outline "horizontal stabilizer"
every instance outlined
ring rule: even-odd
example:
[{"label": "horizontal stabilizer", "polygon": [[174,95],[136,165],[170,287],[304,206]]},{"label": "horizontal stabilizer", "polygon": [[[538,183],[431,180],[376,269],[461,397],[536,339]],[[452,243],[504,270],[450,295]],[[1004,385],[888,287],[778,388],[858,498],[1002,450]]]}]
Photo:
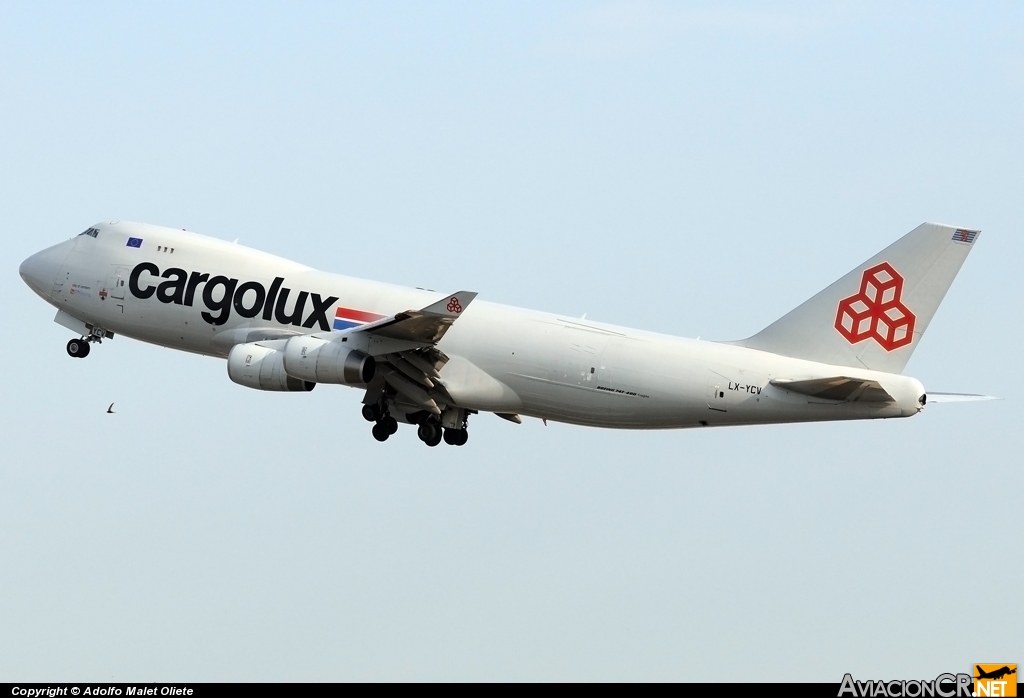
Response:
[{"label": "horizontal stabilizer", "polygon": [[1002,399],[997,397],[977,394],[949,393],[935,392],[927,392],[927,404],[938,403],[966,402],[996,400]]},{"label": "horizontal stabilizer", "polygon": [[771,385],[777,388],[802,395],[822,399],[849,402],[892,403],[894,399],[877,381],[838,376],[818,379],[800,380],[776,379],[769,381]]}]

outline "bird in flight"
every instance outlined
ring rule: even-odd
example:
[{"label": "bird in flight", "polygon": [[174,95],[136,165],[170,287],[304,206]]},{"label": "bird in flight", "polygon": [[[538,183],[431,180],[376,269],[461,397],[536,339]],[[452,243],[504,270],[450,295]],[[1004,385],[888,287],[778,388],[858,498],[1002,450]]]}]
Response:
[{"label": "bird in flight", "polygon": [[114,403],[111,403],[108,408],[107,411],[108,414],[113,414],[115,413],[113,409]]}]

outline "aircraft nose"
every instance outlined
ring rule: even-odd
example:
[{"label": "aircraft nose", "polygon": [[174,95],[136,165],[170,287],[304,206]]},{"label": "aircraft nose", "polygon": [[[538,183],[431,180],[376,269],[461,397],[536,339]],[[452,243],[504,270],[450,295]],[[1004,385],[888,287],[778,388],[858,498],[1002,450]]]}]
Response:
[{"label": "aircraft nose", "polygon": [[19,268],[19,273],[26,284],[39,295],[45,298],[50,296],[55,279],[67,255],[68,250],[65,244],[60,244],[46,249],[34,254],[22,262]]}]

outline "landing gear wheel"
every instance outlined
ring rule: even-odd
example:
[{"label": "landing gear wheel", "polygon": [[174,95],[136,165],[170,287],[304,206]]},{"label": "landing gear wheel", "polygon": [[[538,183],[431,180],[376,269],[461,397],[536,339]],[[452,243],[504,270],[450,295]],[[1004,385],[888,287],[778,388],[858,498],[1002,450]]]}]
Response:
[{"label": "landing gear wheel", "polygon": [[378,422],[372,429],[372,434],[375,439],[380,442],[386,441],[389,437],[391,433],[383,422]]},{"label": "landing gear wheel", "polygon": [[67,343],[66,350],[70,357],[77,358],[83,358],[89,355],[90,350],[90,346],[87,341],[80,339],[72,339]]},{"label": "landing gear wheel", "polygon": [[450,445],[457,446],[464,445],[468,440],[468,432],[464,429],[445,429],[444,434],[444,442]]},{"label": "landing gear wheel", "polygon": [[395,434],[398,430],[398,423],[396,419],[392,416],[388,415],[381,420],[381,424],[386,428],[389,434]]},{"label": "landing gear wheel", "polygon": [[417,430],[417,434],[421,441],[432,447],[438,445],[442,438],[442,431],[438,424],[431,421],[423,421]]},{"label": "landing gear wheel", "polygon": [[369,422],[377,422],[380,416],[377,405],[368,404],[363,406],[361,412],[364,419]]}]

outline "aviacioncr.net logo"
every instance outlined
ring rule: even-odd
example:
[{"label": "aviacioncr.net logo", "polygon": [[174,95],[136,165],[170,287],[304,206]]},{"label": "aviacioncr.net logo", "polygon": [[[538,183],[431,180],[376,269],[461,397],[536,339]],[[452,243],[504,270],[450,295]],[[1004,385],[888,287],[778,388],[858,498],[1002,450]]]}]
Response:
[{"label": "aviacioncr.net logo", "polygon": [[837,697],[850,696],[854,698],[876,698],[880,697],[899,698],[972,698],[972,678],[970,674],[964,673],[953,674],[945,672],[931,681],[919,680],[893,680],[889,681],[873,680],[857,681],[850,673],[844,675]]},{"label": "aviacioncr.net logo", "polygon": [[1011,698],[1017,696],[1017,664],[974,664],[974,672],[975,688],[973,696],[986,698],[990,697]]}]

